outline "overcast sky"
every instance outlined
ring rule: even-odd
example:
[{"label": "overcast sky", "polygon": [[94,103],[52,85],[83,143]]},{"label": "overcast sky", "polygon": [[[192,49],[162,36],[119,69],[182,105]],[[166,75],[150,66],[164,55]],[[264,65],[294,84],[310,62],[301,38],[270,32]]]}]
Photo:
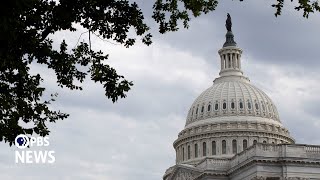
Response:
[{"label": "overcast sky", "polygon": [[[239,47],[243,49],[242,68],[253,84],[268,94],[277,106],[282,123],[288,128],[298,144],[320,144],[320,101],[319,50],[320,44],[319,33],[320,27],[319,14],[311,14],[309,19],[302,18],[302,12],[296,12],[288,1],[281,17],[274,17],[275,10],[269,1],[246,1],[241,3],[237,1],[220,2],[216,11],[191,21],[189,29],[163,35],[158,34],[154,23],[151,19],[150,9],[153,1],[143,0],[138,3],[145,12],[146,18],[154,33],[153,44],[149,47],[138,43],[133,47],[128,49],[118,45],[114,45],[93,37],[92,43],[93,49],[100,49],[110,54],[109,63],[128,79],[133,81],[134,85],[127,98],[119,100],[115,105],[104,96],[103,86],[90,83],[89,79],[85,82],[83,91],[73,91],[57,88],[54,73],[39,66],[32,67],[33,73],[42,73],[48,94],[58,92],[59,96],[53,107],[71,114],[69,118],[50,125],[50,146],[42,149],[55,151],[56,164],[14,164],[14,147],[10,147],[2,142],[0,146],[0,179],[7,180],[58,180],[157,180],[161,179],[166,169],[175,164],[175,154],[172,144],[184,126],[187,112],[192,103],[199,94],[211,85],[213,80],[218,76],[220,66],[218,52],[225,40],[225,22],[227,12],[232,15],[234,37]],[[64,39],[73,47],[84,30],[80,29],[76,33],[60,32],[52,36],[56,45]],[[81,41],[87,41],[87,34],[81,36]]]}]

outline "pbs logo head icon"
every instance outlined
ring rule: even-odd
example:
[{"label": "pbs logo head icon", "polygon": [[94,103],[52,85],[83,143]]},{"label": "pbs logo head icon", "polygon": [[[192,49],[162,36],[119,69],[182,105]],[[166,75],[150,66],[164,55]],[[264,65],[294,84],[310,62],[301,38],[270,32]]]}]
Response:
[{"label": "pbs logo head icon", "polygon": [[25,135],[22,134],[18,135],[15,139],[15,144],[19,149],[23,149],[27,147],[28,147],[29,143],[29,138]]}]

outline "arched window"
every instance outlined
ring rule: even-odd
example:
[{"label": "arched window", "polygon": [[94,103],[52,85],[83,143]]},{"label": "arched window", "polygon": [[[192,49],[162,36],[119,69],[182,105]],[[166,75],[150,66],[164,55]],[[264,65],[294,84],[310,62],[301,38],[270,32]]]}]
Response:
[{"label": "arched window", "polygon": [[222,140],[222,154],[226,154],[226,141],[224,140]]},{"label": "arched window", "polygon": [[204,106],[202,106],[201,111],[202,114],[204,111]]},{"label": "arched window", "polygon": [[194,147],[195,149],[194,150],[195,154],[195,158],[199,157],[198,156],[198,145],[196,143]]},{"label": "arched window", "polygon": [[272,142],[272,144],[275,144],[275,142]]},{"label": "arched window", "polygon": [[256,144],[257,142],[257,140],[255,140],[254,139],[253,144]]},{"label": "arched window", "polygon": [[234,109],[235,107],[235,103],[233,101],[231,104],[231,108]]},{"label": "arched window", "polygon": [[188,145],[188,150],[187,154],[188,152],[187,156],[188,154],[188,159],[192,158],[191,157],[190,145]]},{"label": "arched window", "polygon": [[263,141],[263,143],[266,143],[266,141]]},{"label": "arched window", "polygon": [[208,107],[208,111],[212,110],[211,109],[211,104],[209,104]]},{"label": "arched window", "polygon": [[212,141],[212,155],[216,155],[216,142],[214,141]]},{"label": "arched window", "polygon": [[243,140],[243,149],[244,151],[247,147],[247,140],[245,140],[247,139]]},{"label": "arched window", "polygon": [[238,141],[234,140],[232,142],[232,148],[233,154],[236,154],[237,152],[237,142]]},{"label": "arched window", "polygon": [[265,107],[262,101],[261,102],[261,103],[263,111],[265,111]]},{"label": "arched window", "polygon": [[272,105],[270,103],[269,108],[270,112],[273,113]]},{"label": "arched window", "polygon": [[185,155],[184,148],[182,148],[182,159],[184,162]]},{"label": "arched window", "polygon": [[215,105],[215,110],[218,110],[219,106],[219,104],[217,102]]},{"label": "arched window", "polygon": [[251,104],[249,100],[248,103],[248,109],[251,109]]},{"label": "arched window", "polygon": [[206,142],[203,142],[203,156],[204,156],[208,155],[206,153]]},{"label": "arched window", "polygon": [[226,102],[224,102],[223,105],[223,109],[226,109]]},{"label": "arched window", "polygon": [[259,107],[258,103],[255,103],[255,107],[258,111]]},{"label": "arched window", "polygon": [[239,104],[240,109],[243,109],[243,103],[241,101]]},{"label": "arched window", "polygon": [[196,109],[196,116],[198,113],[198,106]]}]

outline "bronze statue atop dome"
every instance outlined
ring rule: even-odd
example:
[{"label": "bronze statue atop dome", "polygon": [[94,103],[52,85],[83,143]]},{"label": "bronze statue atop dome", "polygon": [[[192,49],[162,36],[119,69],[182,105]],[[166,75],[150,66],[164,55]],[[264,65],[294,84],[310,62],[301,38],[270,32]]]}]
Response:
[{"label": "bronze statue atop dome", "polygon": [[233,31],[231,29],[232,26],[231,17],[229,13],[227,13],[226,25],[225,25],[227,30],[229,31]]}]

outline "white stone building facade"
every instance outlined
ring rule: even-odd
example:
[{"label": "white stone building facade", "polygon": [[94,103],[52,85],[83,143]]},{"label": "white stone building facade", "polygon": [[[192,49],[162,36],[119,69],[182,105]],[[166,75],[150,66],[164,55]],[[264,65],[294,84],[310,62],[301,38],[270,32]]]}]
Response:
[{"label": "white stone building facade", "polygon": [[282,180],[287,179],[298,180],[307,180],[316,179],[320,180],[320,146],[295,144],[295,140],[291,137],[289,132],[282,124],[276,107],[270,98],[261,90],[251,84],[249,78],[245,77],[241,69],[241,58],[242,50],[236,45],[230,24],[226,37],[226,41],[223,46],[219,51],[221,66],[220,76],[213,81],[213,85],[207,89],[196,98],[188,112],[185,127],[179,134],[173,145],[176,151],[176,164],[168,169],[163,177],[164,180]]}]

